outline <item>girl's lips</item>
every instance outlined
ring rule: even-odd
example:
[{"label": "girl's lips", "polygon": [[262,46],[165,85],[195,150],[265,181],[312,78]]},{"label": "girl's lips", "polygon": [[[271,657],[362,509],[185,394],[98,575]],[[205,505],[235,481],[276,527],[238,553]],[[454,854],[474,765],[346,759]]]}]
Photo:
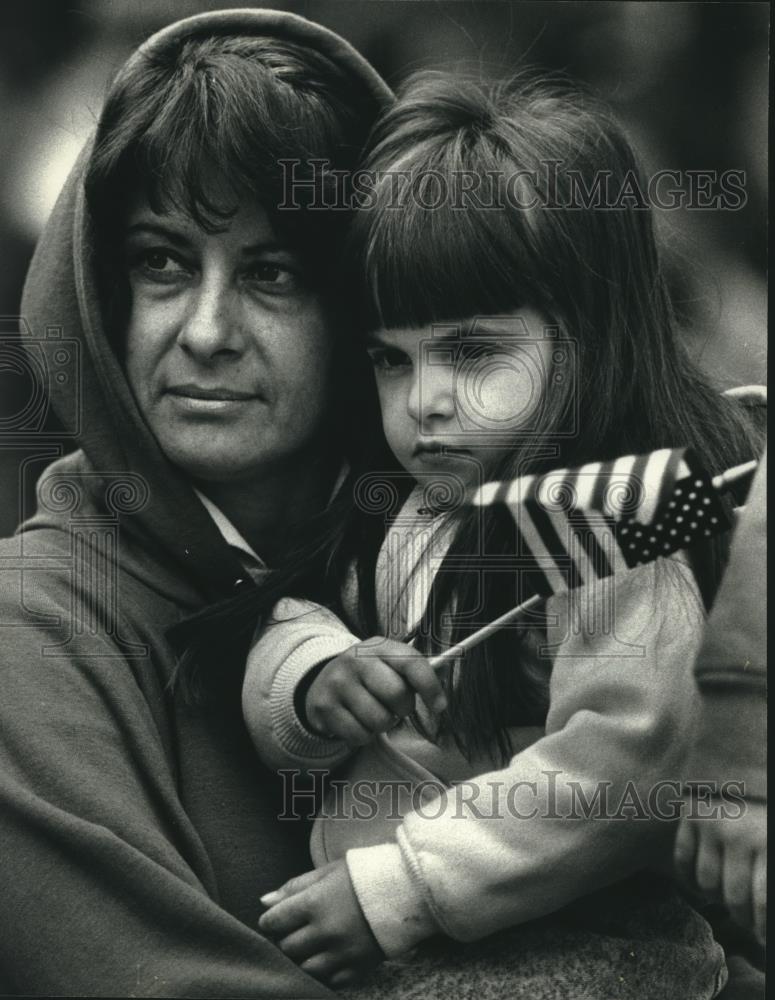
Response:
[{"label": "girl's lips", "polygon": [[413,455],[415,457],[432,456],[436,455],[442,457],[445,455],[467,455],[471,454],[470,449],[460,448],[443,444],[419,444],[414,448]]}]

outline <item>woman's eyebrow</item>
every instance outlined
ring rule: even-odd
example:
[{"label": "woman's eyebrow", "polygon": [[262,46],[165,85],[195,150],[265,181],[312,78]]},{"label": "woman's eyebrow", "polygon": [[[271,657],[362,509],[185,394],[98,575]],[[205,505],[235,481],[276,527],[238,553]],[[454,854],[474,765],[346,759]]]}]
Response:
[{"label": "woman's eyebrow", "polygon": [[241,247],[241,253],[248,255],[255,255],[263,253],[272,253],[285,254],[292,257],[299,256],[288,244],[274,240],[264,240]]},{"label": "woman's eyebrow", "polygon": [[127,227],[125,231],[125,237],[129,237],[137,234],[145,234],[159,237],[179,245],[183,245],[189,243],[189,238],[183,233],[175,229],[158,223],[141,221]]}]

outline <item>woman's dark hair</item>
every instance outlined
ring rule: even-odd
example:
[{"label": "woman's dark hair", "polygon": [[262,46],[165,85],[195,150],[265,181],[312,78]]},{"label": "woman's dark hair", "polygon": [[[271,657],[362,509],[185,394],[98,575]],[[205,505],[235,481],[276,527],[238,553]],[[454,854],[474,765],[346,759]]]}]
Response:
[{"label": "woman's dark hair", "polygon": [[[334,395],[339,410],[332,418],[331,434],[352,465],[367,441],[380,436],[371,376],[364,353],[356,349],[350,303],[340,292],[342,241],[351,216],[347,206],[348,182],[378,111],[377,99],[325,55],[304,45],[272,37],[210,36],[141,51],[121,70],[106,100],[85,174],[85,190],[96,248],[95,259],[105,324],[116,352],[121,355],[130,301],[121,236],[130,200],[144,194],[155,211],[181,210],[210,233],[226,228],[244,196],[257,197],[276,232],[288,241],[305,264],[305,273],[323,298],[337,342]],[[183,652],[177,678],[190,700],[234,686],[224,675],[225,650],[232,644],[235,683],[244,667],[244,652],[260,613],[282,594],[297,594],[325,601],[336,592],[342,575],[333,554],[347,519],[341,495],[337,503],[297,531],[296,546],[258,592],[249,588],[242,598],[203,611],[175,642]],[[206,663],[218,663],[217,677],[206,677]]]},{"label": "woman's dark hair", "polygon": [[[341,237],[347,212],[318,210],[321,205],[346,204],[343,186],[355,166],[378,109],[374,98],[363,88],[353,87],[351,77],[322,53],[297,43],[264,36],[214,36],[184,40],[177,46],[140,51],[126,66],[113,84],[102,113],[84,182],[90,211],[99,226],[121,225],[128,198],[146,193],[154,210],[181,209],[209,232],[221,228],[235,213],[239,196],[255,193],[276,227],[295,234],[301,251],[312,234],[314,252],[320,251],[320,239],[333,228]],[[235,197],[219,203],[212,196],[213,177],[225,182]]]},{"label": "woman's dark hair", "polygon": [[[463,337],[475,316],[508,314],[529,306],[549,317],[573,346],[571,375],[561,386],[552,383],[531,432],[486,472],[489,479],[509,479],[521,474],[673,446],[691,446],[712,474],[756,455],[760,439],[738,402],[720,396],[690,361],[679,336],[656,243],[651,211],[636,195],[607,202],[624,189],[646,191],[636,157],[620,126],[596,101],[565,83],[523,75],[491,88],[429,72],[406,80],[396,101],[375,126],[363,168],[373,180],[367,204],[357,214],[349,234],[348,255],[363,294],[362,327],[416,327],[460,321]],[[514,632],[505,631],[467,654],[456,680],[445,678],[451,705],[442,725],[467,753],[485,749],[508,754],[507,728],[517,720],[539,721],[547,698],[530,683],[526,653],[515,650]],[[447,573],[443,563],[433,586],[421,633],[440,635],[440,617],[454,606],[461,615],[478,607],[480,575]],[[473,554],[483,542],[491,553],[513,551],[513,533],[494,513],[485,519],[483,541],[478,517],[461,512],[447,561]],[[515,591],[492,578],[483,597],[488,620],[515,604]],[[402,173],[404,198],[397,208],[397,179]],[[454,642],[466,632],[460,625],[450,638]],[[468,185],[469,194],[462,205],[460,191]],[[515,668],[521,654],[524,670]]]}]

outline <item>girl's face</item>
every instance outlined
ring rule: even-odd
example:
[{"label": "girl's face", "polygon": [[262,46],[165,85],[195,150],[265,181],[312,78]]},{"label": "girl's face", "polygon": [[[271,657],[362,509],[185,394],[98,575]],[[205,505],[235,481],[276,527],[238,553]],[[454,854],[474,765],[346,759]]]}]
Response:
[{"label": "girl's face", "polygon": [[368,350],[375,372],[386,439],[398,462],[417,478],[435,471],[455,473],[468,485],[483,481],[495,461],[511,448],[518,433],[532,426],[546,396],[552,361],[552,340],[546,329],[557,331],[547,316],[529,307],[504,317],[481,317],[464,324],[436,324],[428,327],[379,330],[369,337]]}]

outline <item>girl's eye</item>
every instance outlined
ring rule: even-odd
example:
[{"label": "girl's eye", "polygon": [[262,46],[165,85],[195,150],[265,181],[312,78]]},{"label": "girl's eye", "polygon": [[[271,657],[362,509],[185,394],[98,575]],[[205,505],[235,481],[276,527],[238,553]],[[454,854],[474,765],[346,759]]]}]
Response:
[{"label": "girl's eye", "polygon": [[405,353],[397,349],[385,347],[386,348],[373,348],[368,351],[371,361],[375,371],[386,374],[399,372],[411,366],[411,361]]}]

